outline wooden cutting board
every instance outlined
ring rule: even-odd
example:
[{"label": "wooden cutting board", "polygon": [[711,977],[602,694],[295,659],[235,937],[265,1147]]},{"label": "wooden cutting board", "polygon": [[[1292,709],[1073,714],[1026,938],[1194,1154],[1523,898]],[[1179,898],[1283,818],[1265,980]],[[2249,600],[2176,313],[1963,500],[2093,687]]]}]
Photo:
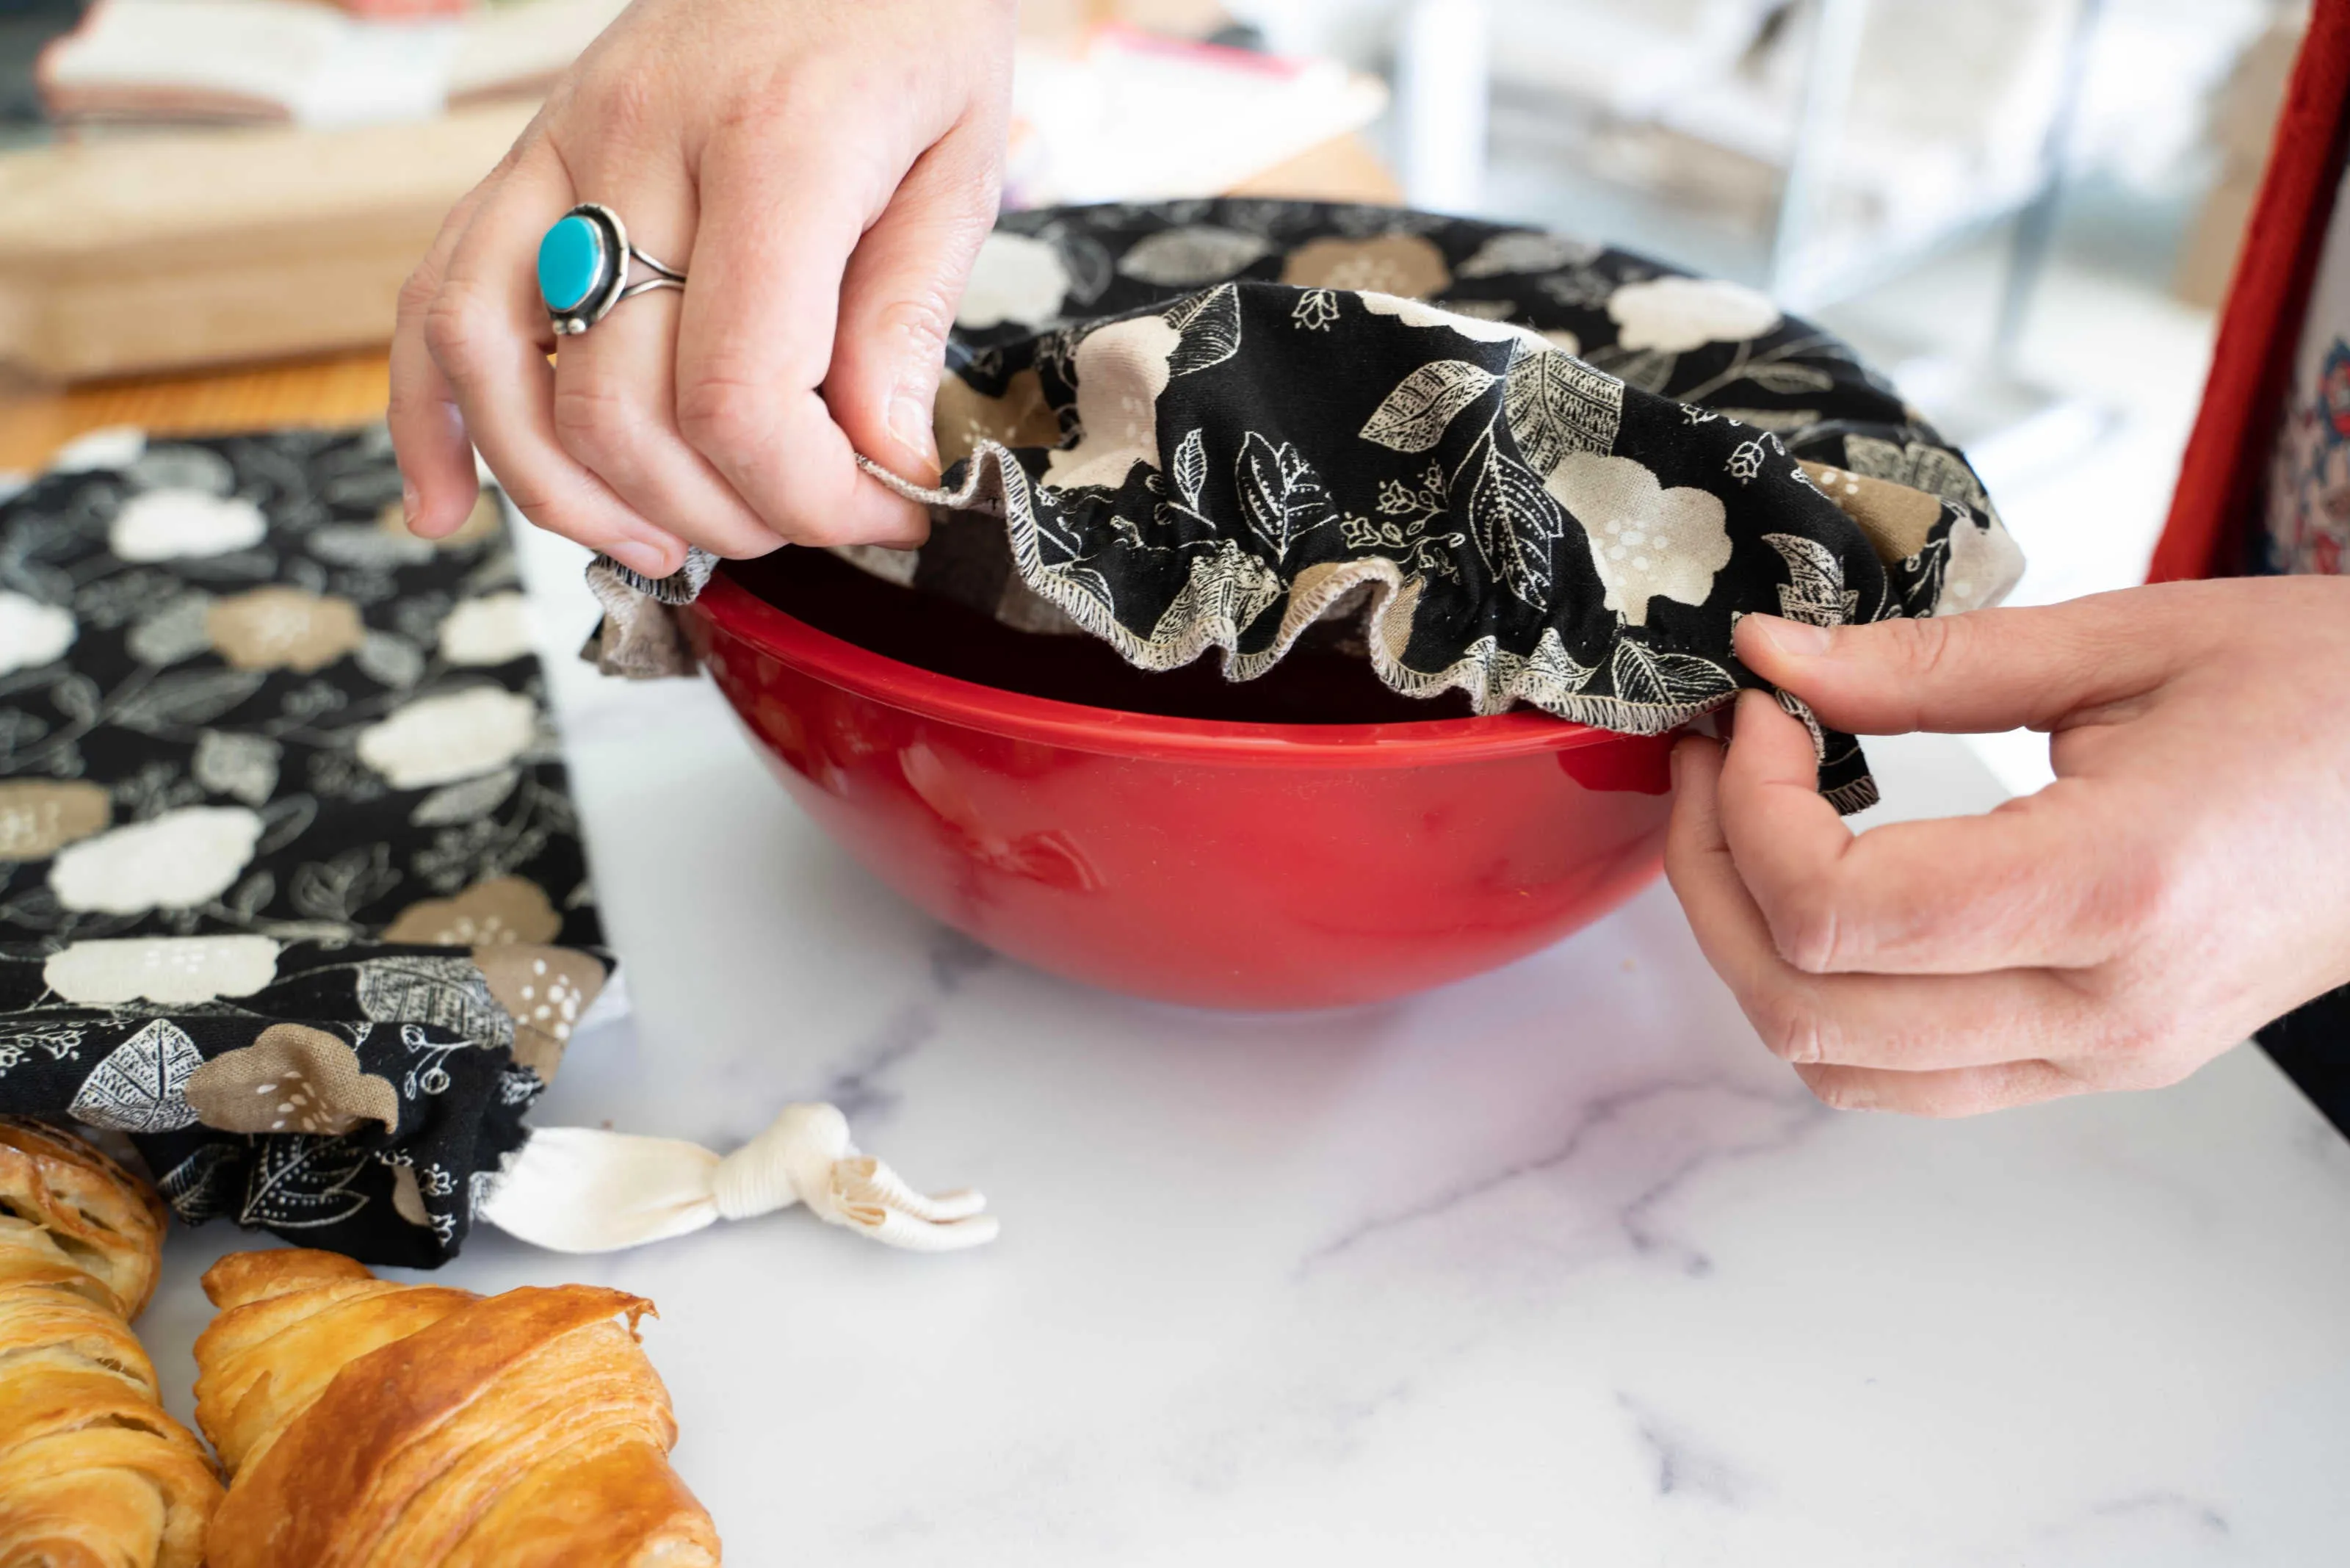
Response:
[{"label": "wooden cutting board", "polygon": [[535,112],[534,104],[510,103],[467,109],[428,122],[327,131],[268,129],[128,137],[0,155],[0,369],[21,379],[53,382],[349,348],[388,341],[398,289],[451,205],[491,169]]},{"label": "wooden cutting board", "polygon": [[[495,164],[536,110],[526,103],[476,107],[429,122],[324,132],[279,128],[141,136],[0,155],[0,383],[45,385],[335,353],[389,342],[398,290],[448,210]],[[1383,202],[1399,198],[1394,178],[1357,137],[1327,143],[1236,188],[1245,193]]]},{"label": "wooden cutting board", "polygon": [[[51,350],[49,363],[90,368],[47,370],[50,379],[82,380],[72,388],[0,392],[0,474],[36,468],[68,440],[100,426],[138,425],[158,434],[213,432],[290,425],[345,425],[381,417],[389,381],[381,347],[389,338],[395,290],[450,204],[478,175],[448,175],[428,202],[420,175],[406,192],[407,229],[359,220],[348,229],[276,219],[247,227],[263,237],[248,245],[201,232],[202,202],[184,221],[201,244],[227,245],[219,263],[177,283],[182,308],[216,311],[208,330],[199,322],[143,336],[115,330],[111,358],[85,349],[77,357]],[[1394,175],[1360,138],[1349,135],[1328,142],[1236,187],[1232,194],[1390,203],[1401,199]],[[91,281],[79,306],[107,324],[109,291],[126,303],[168,291],[155,265],[130,267],[132,241],[142,224],[120,219],[117,276]],[[45,272],[19,291],[0,271],[0,369],[9,365],[9,344],[44,341],[16,302],[71,295]],[[475,127],[478,144],[442,150],[448,163],[487,171],[520,126],[519,112]],[[12,255],[23,241],[0,197],[0,256]],[[307,250],[340,235],[341,262],[321,261]],[[51,328],[46,340],[67,347],[97,341]],[[289,179],[286,187],[309,200],[317,192]],[[362,234],[374,234],[374,251],[354,243]],[[28,360],[19,360],[19,375],[40,369]],[[354,279],[375,293],[353,295]]]}]

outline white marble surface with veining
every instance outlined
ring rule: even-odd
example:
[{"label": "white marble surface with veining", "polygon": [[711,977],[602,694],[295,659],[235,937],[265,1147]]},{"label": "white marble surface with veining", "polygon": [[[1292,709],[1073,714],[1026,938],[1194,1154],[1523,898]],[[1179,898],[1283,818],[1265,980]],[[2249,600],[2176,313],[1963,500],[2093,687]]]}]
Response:
[{"label": "white marble surface with veining", "polygon": [[[1757,1044],[1661,887],[1552,951],[1433,995],[1334,1015],[1232,1017],[1134,1002],[1043,978],[941,931],[875,885],[787,804],[708,684],[606,685],[570,659],[590,615],[568,546],[535,537],[526,553],[610,935],[629,967],[635,1017],[581,1037],[536,1119],[683,1136],[727,1147],[793,1099],[826,1096],[847,1108],[861,1140],[920,1186],[983,1188],[1005,1225],[994,1247],[944,1258],[892,1253],[789,1212],[608,1258],[567,1259],[483,1233],[445,1275],[473,1289],[599,1280],[656,1298],[645,1341],[675,1396],[683,1434],[676,1457],[742,1565],[1125,1567],[1304,1564],[2296,1565],[2350,1562],[2350,1150],[2260,1054],[2242,1049],[2179,1088],[1939,1125],[1825,1112]],[[204,1263],[241,1240],[219,1226],[177,1236],[144,1334],[184,1417]],[[2000,790],[1955,742],[1875,746],[1895,812],[1979,810]]]}]

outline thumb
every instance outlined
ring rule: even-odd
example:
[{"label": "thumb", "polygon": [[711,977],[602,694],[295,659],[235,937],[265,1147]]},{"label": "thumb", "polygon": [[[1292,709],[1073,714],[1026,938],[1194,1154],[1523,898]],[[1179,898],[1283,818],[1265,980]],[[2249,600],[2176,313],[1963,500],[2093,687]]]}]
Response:
[{"label": "thumb", "polygon": [[838,330],[823,392],[836,420],[858,452],[903,477],[928,484],[940,473],[931,421],[947,337],[975,257],[995,217],[999,169],[993,146],[969,125],[959,127],[916,161],[881,216],[861,237],[843,277]]},{"label": "thumb", "polygon": [[2074,711],[2137,695],[2158,684],[2176,664],[2182,639],[2156,591],[2140,588],[2041,607],[1979,611],[1950,618],[1902,618],[1827,628],[1758,614],[1742,617],[1734,637],[1736,655],[1752,671],[1808,703],[1823,724],[1856,734],[1894,734],[1919,731],[1970,733],[2053,728]]}]

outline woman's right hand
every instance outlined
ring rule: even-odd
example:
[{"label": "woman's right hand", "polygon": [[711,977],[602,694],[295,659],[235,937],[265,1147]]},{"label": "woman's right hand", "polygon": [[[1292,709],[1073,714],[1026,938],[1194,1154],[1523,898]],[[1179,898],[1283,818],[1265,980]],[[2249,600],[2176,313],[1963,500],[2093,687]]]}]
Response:
[{"label": "woman's right hand", "polygon": [[[403,293],[392,351],[390,428],[403,474],[409,526],[430,538],[458,528],[476,497],[475,448],[527,518],[652,576],[676,570],[689,543],[739,559],[789,543],[919,543],[926,516],[857,469],[858,452],[910,478],[937,473],[930,421],[947,336],[969,268],[994,218],[1007,112],[1014,0],[638,0],[570,69],[506,158],[451,214]],[[610,206],[643,251],[690,275],[689,286],[631,297],[546,361],[556,341],[536,285],[536,251],[546,229],[580,201]]]}]

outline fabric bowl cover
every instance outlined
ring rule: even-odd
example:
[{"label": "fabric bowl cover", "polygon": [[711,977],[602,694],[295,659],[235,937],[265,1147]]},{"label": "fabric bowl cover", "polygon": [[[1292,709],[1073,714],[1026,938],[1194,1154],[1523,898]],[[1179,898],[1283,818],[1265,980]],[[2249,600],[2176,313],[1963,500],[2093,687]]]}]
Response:
[{"label": "fabric bowl cover", "polygon": [[[1261,675],[1319,619],[1346,617],[1382,680],[1410,696],[1462,691],[1479,713],[1528,702],[1573,721],[1638,734],[1680,726],[1758,682],[1731,653],[1735,618],[1757,609],[1822,625],[1960,612],[1997,602],[2021,576],[2022,558],[1966,460],[1845,346],[1743,286],[1681,275],[1640,257],[1534,231],[1385,208],[1222,199],[1008,214],[983,250],[951,343],[936,419],[946,474],[934,491],[868,470],[936,508],[939,526],[921,551],[847,550],[859,565],[904,584],[947,593],[1029,629],[1083,628],[1144,669],[1167,670],[1220,648],[1232,680]],[[658,607],[691,600],[716,563],[699,553],[677,576],[653,583],[602,560],[590,576],[612,614],[591,653],[623,674],[682,670],[683,645]],[[1821,732],[1822,790],[1847,811],[1876,798],[1856,743]]]}]

